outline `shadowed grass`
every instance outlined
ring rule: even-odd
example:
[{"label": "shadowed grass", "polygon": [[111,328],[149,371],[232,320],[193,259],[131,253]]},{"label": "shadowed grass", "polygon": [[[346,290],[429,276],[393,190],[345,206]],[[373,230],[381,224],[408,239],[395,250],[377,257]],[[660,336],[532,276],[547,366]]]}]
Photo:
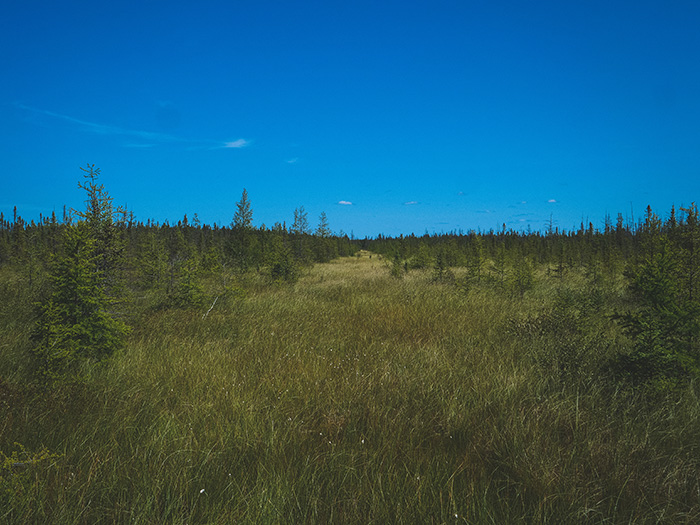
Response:
[{"label": "shadowed grass", "polygon": [[[522,301],[483,286],[465,294],[454,286],[431,283],[430,273],[412,272],[402,279],[394,279],[381,261],[364,257],[339,260],[312,268],[293,287],[251,285],[246,300],[214,309],[203,319],[201,311],[163,310],[151,313],[131,334],[128,348],[103,367],[92,369],[90,380],[41,397],[7,384],[17,403],[1,405],[0,445],[4,451],[16,440],[37,451],[42,445],[63,456],[33,471],[0,511],[3,522],[121,523],[507,523],[693,522],[700,518],[698,473],[700,439],[699,404],[692,388],[658,400],[614,387],[600,366],[622,343],[617,328],[593,303],[585,281],[574,276],[565,284],[544,280]],[[12,344],[21,337],[13,331],[3,344]],[[611,287],[605,305],[616,299]]]}]

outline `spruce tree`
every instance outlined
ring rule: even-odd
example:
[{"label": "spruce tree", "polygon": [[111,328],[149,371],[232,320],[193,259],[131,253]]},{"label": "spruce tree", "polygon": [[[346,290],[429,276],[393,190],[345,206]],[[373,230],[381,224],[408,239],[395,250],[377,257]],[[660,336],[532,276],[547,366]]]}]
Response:
[{"label": "spruce tree", "polygon": [[327,218],[326,213],[322,212],[319,218],[319,223],[316,230],[315,234],[320,237],[326,238],[331,236],[331,232]]},{"label": "spruce tree", "polygon": [[231,225],[233,230],[233,237],[231,250],[235,264],[243,271],[247,270],[251,262],[251,239],[252,221],[253,213],[247,190],[244,187],[240,201],[236,205],[237,208]]},{"label": "spruce tree", "polygon": [[113,207],[113,199],[99,182],[100,170],[89,164],[86,168],[80,168],[84,173],[85,181],[77,185],[87,193],[86,206],[84,211],[72,210],[73,215],[81,219],[88,231],[89,237],[93,240],[96,269],[100,275],[101,285],[109,295],[117,295],[120,291],[120,276],[124,263],[124,253],[125,243],[123,237],[125,209]]},{"label": "spruce tree", "polygon": [[87,209],[76,214],[83,220],[64,226],[62,253],[53,258],[50,278],[52,283],[52,289],[48,298],[39,308],[39,318],[32,338],[36,344],[32,352],[35,371],[40,381],[49,382],[62,377],[76,368],[79,363],[86,360],[101,360],[108,357],[123,345],[129,329],[113,312],[117,300],[113,294],[118,280],[116,261],[121,247],[120,233],[114,226],[114,212],[111,199],[102,185],[96,183],[100,171],[89,165],[86,171],[87,182],[79,185],[88,193]]},{"label": "spruce tree", "polygon": [[303,205],[301,207],[294,210],[294,220],[292,228],[292,233],[299,235],[308,234],[309,232],[308,214],[305,210]]},{"label": "spruce tree", "polygon": [[482,236],[472,235],[468,250],[466,261],[467,271],[466,279],[472,284],[481,280],[481,271],[484,264],[484,255],[483,240]]},{"label": "spruce tree", "polygon": [[520,254],[515,256],[512,265],[512,271],[511,282],[512,290],[518,294],[522,298],[526,292],[534,287],[534,270],[531,261],[526,257]]},{"label": "spruce tree", "polygon": [[315,260],[318,262],[327,262],[337,256],[337,251],[334,243],[331,238],[332,234],[328,222],[327,217],[325,212],[322,212],[319,218],[319,222],[315,234],[314,244],[315,252]]},{"label": "spruce tree", "polygon": [[[692,203],[688,208],[680,208],[685,216],[678,240],[680,247],[679,253],[681,277],[683,282],[684,297],[688,301],[695,304],[700,304],[700,260],[700,215],[696,204]],[[675,220],[670,226],[675,227]]]},{"label": "spruce tree", "polygon": [[497,283],[502,287],[504,286],[505,282],[507,263],[507,252],[506,254],[505,244],[502,242],[497,246],[492,265],[492,269],[497,279]]},{"label": "spruce tree", "polygon": [[303,205],[301,207],[294,210],[294,220],[292,228],[292,232],[296,237],[294,245],[295,245],[294,254],[297,260],[304,264],[310,262],[313,256],[308,241],[307,236],[310,232],[308,218],[308,214],[305,210]]},{"label": "spruce tree", "polygon": [[410,263],[410,267],[416,269],[424,269],[433,266],[434,260],[431,254],[428,246],[422,241],[421,241],[418,247],[417,253],[412,258]]},{"label": "spruce tree", "polygon": [[444,246],[437,251],[433,268],[433,274],[432,278],[434,282],[439,282],[450,283],[454,282],[454,275],[450,268],[448,252]]},{"label": "spruce tree", "polygon": [[246,230],[252,227],[252,220],[253,214],[247,191],[244,187],[242,194],[241,199],[236,205],[237,208],[232,223],[232,228],[235,230]]},{"label": "spruce tree", "polygon": [[628,277],[630,295],[634,302],[633,309],[616,317],[633,340],[634,346],[632,352],[620,359],[621,368],[635,380],[643,382],[652,381],[660,385],[676,384],[680,381],[700,375],[700,351],[696,341],[700,333],[700,305],[691,296],[692,284],[687,278],[690,271],[688,264],[693,256],[672,243],[663,231],[661,221],[649,206],[640,233],[642,240],[641,253],[636,264],[632,264],[624,274]]}]

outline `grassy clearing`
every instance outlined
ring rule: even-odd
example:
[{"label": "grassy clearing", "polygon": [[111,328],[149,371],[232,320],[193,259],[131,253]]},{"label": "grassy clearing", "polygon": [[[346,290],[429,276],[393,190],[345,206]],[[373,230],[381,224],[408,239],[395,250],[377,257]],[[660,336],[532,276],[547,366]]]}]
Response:
[{"label": "grassy clearing", "polygon": [[[693,387],[664,398],[653,398],[618,387],[608,379],[602,364],[625,343],[606,311],[617,300],[615,284],[594,290],[582,276],[572,275],[563,281],[540,276],[537,287],[520,300],[485,287],[464,293],[454,286],[431,283],[430,272],[411,271],[404,279],[393,279],[383,261],[366,255],[314,266],[292,287],[246,282],[247,298],[216,306],[204,319],[202,311],[162,310],[151,313],[131,334],[128,347],[105,366],[91,370],[90,380],[44,396],[19,386],[5,359],[0,374],[0,448],[8,457],[16,441],[35,452],[44,447],[61,457],[43,460],[19,475],[2,470],[0,520],[9,523],[505,523],[696,522],[700,517],[700,409]],[[22,347],[21,323],[15,323],[2,335],[3,351]]]}]

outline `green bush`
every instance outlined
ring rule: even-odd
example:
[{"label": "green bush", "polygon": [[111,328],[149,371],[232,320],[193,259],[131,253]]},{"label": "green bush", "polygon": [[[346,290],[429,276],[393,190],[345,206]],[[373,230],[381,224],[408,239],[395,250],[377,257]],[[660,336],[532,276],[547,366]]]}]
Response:
[{"label": "green bush", "polygon": [[278,283],[282,282],[293,283],[297,281],[300,273],[298,264],[294,257],[292,251],[284,240],[277,237],[273,239],[273,248],[270,256],[268,262],[269,275],[272,281]]},{"label": "green bush", "polygon": [[685,298],[681,292],[679,279],[677,259],[667,239],[661,238],[658,246],[638,267],[633,267],[626,272],[630,294],[637,308],[616,316],[634,344],[632,352],[619,358],[617,365],[618,371],[637,382],[654,382],[665,388],[691,378],[700,376],[700,358],[696,338],[700,334],[699,311],[697,302]]}]

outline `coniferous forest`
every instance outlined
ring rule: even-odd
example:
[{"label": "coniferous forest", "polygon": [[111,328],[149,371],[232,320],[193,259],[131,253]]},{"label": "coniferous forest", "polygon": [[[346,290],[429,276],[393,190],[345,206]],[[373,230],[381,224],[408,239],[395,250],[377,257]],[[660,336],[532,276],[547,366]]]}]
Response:
[{"label": "coniferous forest", "polygon": [[621,214],[565,232],[551,225],[543,231],[492,230],[358,239],[333,233],[327,217],[310,218],[302,206],[294,211],[293,225],[254,226],[254,206],[245,190],[232,206],[230,226],[207,225],[186,216],[175,224],[138,220],[138,212],[119,207],[101,182],[99,169],[89,165],[78,176],[85,207],[28,221],[17,215],[0,219],[0,523],[697,523],[700,519],[700,226],[696,204],[646,212],[637,223]]}]

